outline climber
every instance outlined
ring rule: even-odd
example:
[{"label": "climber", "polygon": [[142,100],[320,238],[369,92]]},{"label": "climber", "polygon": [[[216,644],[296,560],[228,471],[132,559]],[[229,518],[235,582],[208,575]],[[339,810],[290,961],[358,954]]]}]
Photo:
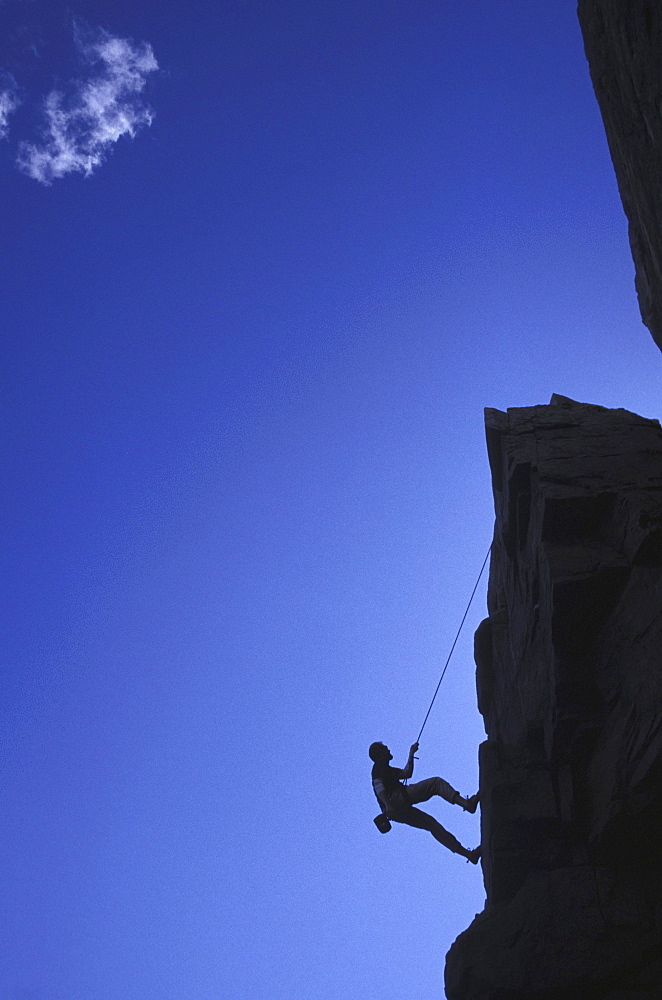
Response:
[{"label": "climber", "polygon": [[370,745],[369,755],[374,764],[372,770],[372,785],[384,816],[374,821],[383,832],[390,828],[387,821],[385,827],[377,821],[384,818],[429,831],[435,839],[451,851],[464,857],[473,864],[477,864],[481,854],[480,846],[472,850],[466,848],[433,817],[421,810],[415,808],[415,804],[429,800],[435,794],[451,803],[459,805],[468,813],[475,813],[479,800],[479,792],[469,798],[464,798],[441,777],[434,777],[409,785],[400,783],[412,776],[414,768],[414,756],[419,746],[417,742],[411,746],[407,763],[404,769],[393,768],[389,763],[393,758],[388,747],[379,741]]}]

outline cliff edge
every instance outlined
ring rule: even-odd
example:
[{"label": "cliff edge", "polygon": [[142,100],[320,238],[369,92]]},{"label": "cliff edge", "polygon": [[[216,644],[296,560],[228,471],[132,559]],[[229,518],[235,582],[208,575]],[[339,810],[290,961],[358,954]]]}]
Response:
[{"label": "cliff edge", "polygon": [[662,987],[662,431],[658,422],[629,412],[578,403],[556,394],[549,405],[486,412],[486,428],[496,514],[488,593],[488,616],[475,633],[478,699],[488,738],[480,749],[483,862],[487,899],[485,910],[457,940],[447,956],[446,985],[448,1000],[660,1000]]}]

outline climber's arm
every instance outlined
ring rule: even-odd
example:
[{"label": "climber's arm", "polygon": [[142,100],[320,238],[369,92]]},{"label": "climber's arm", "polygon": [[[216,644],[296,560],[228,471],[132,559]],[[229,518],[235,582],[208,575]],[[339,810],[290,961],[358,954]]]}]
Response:
[{"label": "climber's arm", "polygon": [[383,782],[379,779],[375,778],[373,781],[373,788],[382,806],[382,811],[386,814],[388,810],[388,799]]},{"label": "climber's arm", "polygon": [[419,747],[418,743],[414,743],[410,749],[408,760],[404,769],[394,769],[400,779],[407,780],[412,776],[414,768],[414,756]]}]

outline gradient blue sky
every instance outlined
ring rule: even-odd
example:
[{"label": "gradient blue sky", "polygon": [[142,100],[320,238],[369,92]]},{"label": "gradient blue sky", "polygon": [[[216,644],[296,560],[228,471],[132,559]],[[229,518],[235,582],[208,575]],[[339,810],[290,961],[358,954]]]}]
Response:
[{"label": "gradient blue sky", "polygon": [[[0,147],[2,270],[2,410],[4,599],[2,728],[3,852],[0,996],[12,1000],[426,1000],[442,996],[444,952],[483,904],[482,875],[419,831],[399,828],[384,838],[374,828],[367,745],[383,738],[402,761],[420,725],[491,536],[493,513],[482,410],[547,402],[552,392],[657,417],[660,412],[660,355],[638,317],[625,222],[583,53],[574,0],[332,0],[111,0],[6,0],[0,4],[0,82],[19,99]],[[100,148],[98,168],[41,182],[25,172],[25,150],[43,143],[43,99],[56,88],[70,108],[94,68],[74,46],[74,25],[87,36],[149,44],[158,64],[130,99],[153,123]],[[477,786],[477,746],[485,734],[475,704],[472,632],[486,609],[483,585],[421,743],[418,777],[441,773],[467,794]],[[469,847],[478,842],[478,820],[441,803],[433,810]]]}]

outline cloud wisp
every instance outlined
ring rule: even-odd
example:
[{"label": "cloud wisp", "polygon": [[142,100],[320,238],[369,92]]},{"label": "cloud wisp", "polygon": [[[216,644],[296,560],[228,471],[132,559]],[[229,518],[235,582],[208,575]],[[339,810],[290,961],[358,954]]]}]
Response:
[{"label": "cloud wisp", "polygon": [[68,91],[52,90],[43,101],[46,123],[42,145],[23,141],[19,147],[17,162],[20,169],[35,180],[47,185],[71,172],[78,172],[88,176],[100,165],[111,148],[124,134],[133,138],[141,127],[152,124],[153,113],[144,100],[142,95],[148,75],[159,68],[151,47],[148,43],[135,44],[131,40],[113,36],[101,29],[84,37],[80,28],[76,33],[76,44],[91,73],[86,80],[73,81]]},{"label": "cloud wisp", "polygon": [[13,81],[4,80],[0,85],[0,139],[4,139],[8,133],[8,123],[11,115],[19,105],[19,101],[17,88]]}]

